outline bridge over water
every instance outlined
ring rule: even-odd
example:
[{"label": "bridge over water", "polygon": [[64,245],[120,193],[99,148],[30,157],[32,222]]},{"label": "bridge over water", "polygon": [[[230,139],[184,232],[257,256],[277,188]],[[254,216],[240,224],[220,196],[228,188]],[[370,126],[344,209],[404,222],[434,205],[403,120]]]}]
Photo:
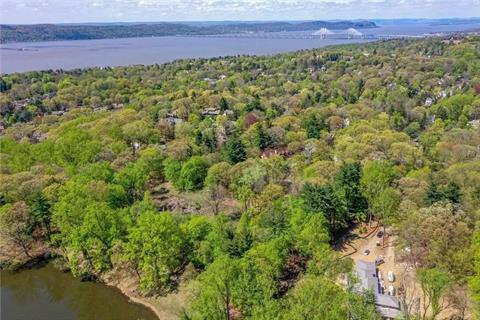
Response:
[{"label": "bridge over water", "polygon": [[419,35],[405,34],[371,34],[363,33],[353,28],[351,28],[344,30],[330,30],[326,28],[322,28],[319,30],[311,33],[299,32],[251,32],[227,34],[201,35],[194,35],[193,37],[224,38],[238,38],[261,39],[356,39],[379,40],[393,39],[416,38],[423,38],[437,36],[442,36],[445,34],[423,34]]}]

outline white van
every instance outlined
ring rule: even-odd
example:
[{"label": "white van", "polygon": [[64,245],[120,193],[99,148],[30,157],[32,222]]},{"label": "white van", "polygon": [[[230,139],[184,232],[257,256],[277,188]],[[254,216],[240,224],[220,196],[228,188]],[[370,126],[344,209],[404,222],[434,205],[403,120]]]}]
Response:
[{"label": "white van", "polygon": [[388,271],[387,277],[389,282],[393,282],[395,281],[395,277],[393,271]]}]

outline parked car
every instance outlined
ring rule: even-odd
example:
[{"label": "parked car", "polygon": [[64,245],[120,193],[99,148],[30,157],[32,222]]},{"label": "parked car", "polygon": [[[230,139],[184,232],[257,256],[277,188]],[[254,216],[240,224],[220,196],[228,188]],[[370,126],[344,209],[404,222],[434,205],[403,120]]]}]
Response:
[{"label": "parked car", "polygon": [[387,290],[388,295],[394,296],[395,294],[395,290],[394,286],[390,285],[388,287],[388,292]]},{"label": "parked car", "polygon": [[388,271],[387,277],[389,282],[393,282],[395,281],[395,277],[393,271]]},{"label": "parked car", "polygon": [[382,238],[384,234],[384,232],[383,231],[379,231],[377,234],[378,239],[379,238]]},{"label": "parked car", "polygon": [[368,250],[367,248],[365,251],[364,249],[363,255],[368,256],[370,252],[369,248]]},{"label": "parked car", "polygon": [[384,294],[383,293],[385,292],[385,284],[383,280],[380,280],[380,293]]},{"label": "parked car", "polygon": [[385,263],[385,262],[383,257],[378,257],[375,259],[375,263],[377,266],[382,264]]}]

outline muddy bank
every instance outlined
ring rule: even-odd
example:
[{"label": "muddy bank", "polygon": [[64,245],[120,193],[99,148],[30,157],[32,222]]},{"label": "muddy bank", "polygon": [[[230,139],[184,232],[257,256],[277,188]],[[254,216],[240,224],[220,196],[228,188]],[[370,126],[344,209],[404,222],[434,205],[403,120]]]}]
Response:
[{"label": "muddy bank", "polygon": [[0,270],[20,271],[19,270],[45,266],[47,264],[52,260],[58,257],[60,255],[53,250],[43,245],[39,244],[29,252],[29,255],[27,255],[23,252],[19,252],[5,246],[0,246]]},{"label": "muddy bank", "polygon": [[133,302],[138,303],[152,310],[158,318],[160,320],[174,320],[181,319],[191,299],[190,283],[194,276],[191,272],[186,272],[189,276],[184,277],[180,282],[179,286],[173,291],[161,296],[143,296],[139,290],[139,285],[137,276],[126,270],[120,270],[115,268],[115,269],[105,275],[102,280],[105,284],[117,288]]},{"label": "muddy bank", "polygon": [[[120,284],[118,285],[111,284],[107,283],[105,283],[106,285],[111,286],[118,289],[127,297],[134,303],[136,303],[144,306],[148,308],[153,312],[154,312],[158,319],[161,320],[165,320],[167,319],[162,319],[163,313],[155,307],[155,305],[149,302],[144,298],[140,296],[136,293],[131,291],[130,289],[125,286]],[[170,319],[174,320],[176,319],[172,318]]]},{"label": "muddy bank", "polygon": [[[159,320],[173,320],[180,319],[189,300],[186,286],[183,285],[174,292],[170,293],[165,296],[151,297],[142,296],[138,290],[138,280],[136,276],[127,270],[114,268],[115,269],[99,277],[87,275],[79,278],[80,282],[101,284],[118,289],[128,300],[135,304],[139,304],[151,311]],[[27,272],[31,270],[41,269],[49,265],[60,272],[65,273],[73,278],[68,267],[63,259],[61,254],[54,249],[38,242],[29,252],[28,257],[23,251],[14,250],[4,244],[0,245],[0,269],[3,272],[12,272],[19,273],[23,271]]]}]

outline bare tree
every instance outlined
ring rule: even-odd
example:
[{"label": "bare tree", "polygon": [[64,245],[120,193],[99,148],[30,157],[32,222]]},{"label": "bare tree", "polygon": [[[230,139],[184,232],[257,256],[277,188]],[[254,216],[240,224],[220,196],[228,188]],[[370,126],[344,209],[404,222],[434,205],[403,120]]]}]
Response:
[{"label": "bare tree", "polygon": [[31,258],[30,252],[34,241],[32,234],[33,223],[33,219],[25,202],[17,202],[0,215],[0,235],[7,241],[23,251],[23,252],[27,257]]},{"label": "bare tree", "polygon": [[451,291],[447,298],[451,306],[451,307],[455,309],[455,316],[451,319],[458,320],[463,320],[467,319],[467,316],[470,305],[470,301],[467,289],[463,286],[455,286]]},{"label": "bare tree", "polygon": [[219,213],[221,204],[222,202],[225,198],[228,192],[227,192],[226,188],[221,185],[211,185],[207,188],[208,196],[208,200],[211,207],[214,215],[216,215]]},{"label": "bare tree", "polygon": [[400,300],[402,304],[403,311],[405,316],[405,320],[409,320],[418,319],[420,316],[420,304],[421,300],[419,294],[420,293],[418,288],[416,285],[414,274],[408,270],[408,266],[406,264],[404,270],[399,278],[399,282],[398,295]]}]

